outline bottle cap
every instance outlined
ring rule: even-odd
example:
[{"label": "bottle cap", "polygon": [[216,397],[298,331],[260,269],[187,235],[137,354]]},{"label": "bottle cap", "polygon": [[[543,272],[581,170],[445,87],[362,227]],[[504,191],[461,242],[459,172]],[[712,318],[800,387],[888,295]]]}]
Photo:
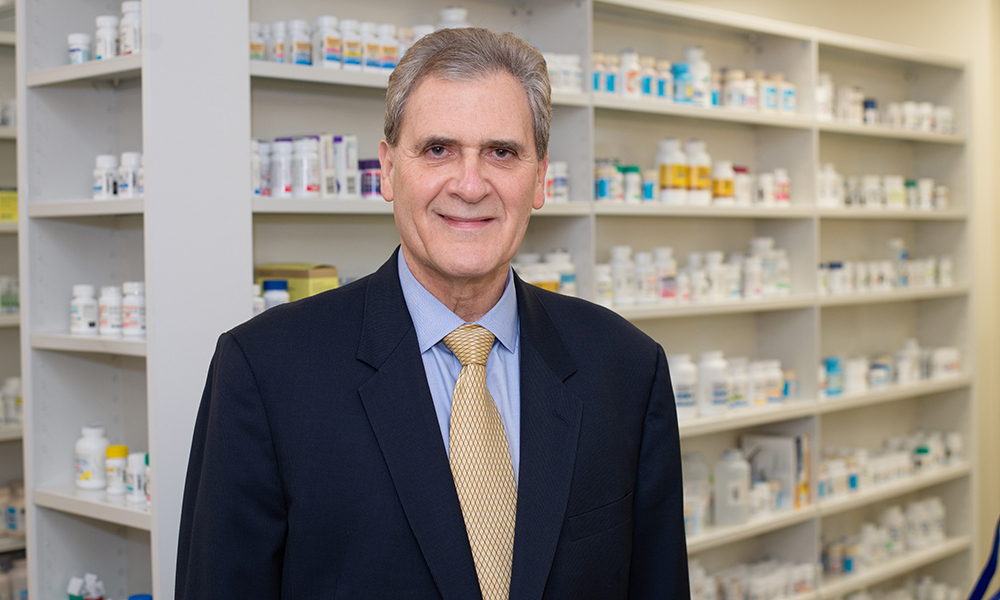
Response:
[{"label": "bottle cap", "polygon": [[93,285],[85,284],[77,284],[73,286],[73,297],[86,296],[90,297],[94,296],[95,289]]},{"label": "bottle cap", "polygon": [[103,16],[98,16],[96,19],[96,25],[98,29],[105,28],[117,28],[120,21],[119,17],[110,15]]},{"label": "bottle cap", "polygon": [[124,294],[137,294],[139,295],[144,294],[145,289],[144,282],[126,282],[122,285]]},{"label": "bottle cap", "polygon": [[91,425],[89,426],[83,426],[81,429],[82,436],[87,437],[103,437],[105,433],[105,428],[101,425]]},{"label": "bottle cap", "polygon": [[91,42],[91,35],[84,33],[72,33],[68,35],[68,45],[85,45],[89,46]]},{"label": "bottle cap", "polygon": [[288,282],[285,280],[267,280],[263,281],[263,291],[278,290],[283,290],[287,291],[288,287]]},{"label": "bottle cap", "polygon": [[106,450],[106,457],[110,459],[111,458],[126,458],[128,454],[128,450],[127,446],[123,445],[109,445]]},{"label": "bottle cap", "polygon": [[98,155],[96,158],[96,167],[100,169],[116,169],[119,165],[119,160],[117,155]]}]

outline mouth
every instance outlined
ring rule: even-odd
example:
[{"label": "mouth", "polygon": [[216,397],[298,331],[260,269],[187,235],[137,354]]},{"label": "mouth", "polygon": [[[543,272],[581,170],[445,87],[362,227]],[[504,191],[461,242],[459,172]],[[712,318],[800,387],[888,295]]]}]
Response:
[{"label": "mouth", "polygon": [[447,225],[458,229],[471,230],[481,229],[496,219],[489,217],[464,217],[448,215],[438,215],[444,220]]}]

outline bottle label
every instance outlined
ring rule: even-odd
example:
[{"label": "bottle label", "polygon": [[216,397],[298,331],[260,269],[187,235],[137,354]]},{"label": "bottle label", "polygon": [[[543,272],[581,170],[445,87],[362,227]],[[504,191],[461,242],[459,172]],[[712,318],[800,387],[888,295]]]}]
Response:
[{"label": "bottle label", "polygon": [[679,407],[693,407],[696,405],[695,386],[687,384],[675,384],[676,388],[675,393],[675,404]]},{"label": "bottle label", "polygon": [[674,299],[677,297],[678,289],[676,275],[665,275],[660,277],[660,297],[663,299]]},{"label": "bottle label", "polygon": [[381,67],[380,59],[381,51],[380,44],[369,42],[364,45],[364,66],[367,68],[373,68],[377,69]]},{"label": "bottle label", "polygon": [[606,73],[606,87],[605,91],[609,93],[617,93],[618,91],[617,75],[614,73]]},{"label": "bottle label", "polygon": [[663,78],[658,78],[656,85],[656,96],[660,98],[666,98],[671,96],[671,90],[669,89],[671,82],[670,80]]},{"label": "bottle label", "polygon": [[711,403],[715,406],[724,406],[728,404],[730,395],[730,388],[727,381],[718,381],[712,383],[711,390]]},{"label": "bottle label", "polygon": [[136,26],[127,25],[120,28],[120,40],[119,45],[120,51],[120,55],[130,55],[139,52],[140,48],[138,46],[138,30]]},{"label": "bottle label", "polygon": [[643,76],[642,78],[641,87],[642,95],[646,96],[650,96],[654,95],[654,81],[653,77],[649,76]]},{"label": "bottle label", "polygon": [[266,60],[266,52],[264,43],[255,42],[251,42],[249,47],[250,51],[250,60]]},{"label": "bottle label", "polygon": [[660,166],[660,185],[661,189],[687,189],[689,180],[689,169],[687,165],[676,164],[670,165],[665,164]]},{"label": "bottle label", "polygon": [[103,461],[99,460],[95,455],[83,453],[77,453],[75,461],[75,473],[77,481],[99,481],[104,470]]},{"label": "bottle label", "polygon": [[713,197],[719,197],[728,198],[734,196],[734,182],[730,179],[719,179],[714,181],[713,192]]},{"label": "bottle label", "polygon": [[312,43],[297,41],[292,44],[293,54],[293,63],[297,65],[312,65]]},{"label": "bottle label", "polygon": [[144,334],[146,330],[146,322],[145,307],[136,305],[125,305],[123,308],[123,331],[135,335]]},{"label": "bottle label", "polygon": [[599,71],[595,70],[592,76],[592,91],[596,92],[603,91],[601,84],[602,79],[602,75]]},{"label": "bottle label", "polygon": [[285,42],[275,42],[273,56],[273,61],[279,63],[285,63]]},{"label": "bottle label", "polygon": [[383,45],[380,50],[380,58],[381,68],[387,70],[393,69],[397,66],[399,59],[399,47],[395,45]]},{"label": "bottle label", "polygon": [[91,333],[97,331],[98,323],[97,307],[93,305],[82,306],[75,304],[71,304],[70,317],[71,333]]},{"label": "bottle label", "polygon": [[113,305],[103,304],[99,308],[99,328],[102,333],[106,333],[121,332],[123,324],[122,315],[122,307]]},{"label": "bottle label", "polygon": [[324,39],[323,52],[323,59],[327,62],[333,62],[337,63],[341,62],[341,41],[339,37],[326,36]]},{"label": "bottle label", "polygon": [[361,42],[358,40],[345,40],[343,44],[343,64],[349,66],[362,66],[362,56],[363,54]]},{"label": "bottle label", "polygon": [[711,167],[707,166],[699,165],[691,168],[690,181],[690,189],[707,191],[712,189]]}]

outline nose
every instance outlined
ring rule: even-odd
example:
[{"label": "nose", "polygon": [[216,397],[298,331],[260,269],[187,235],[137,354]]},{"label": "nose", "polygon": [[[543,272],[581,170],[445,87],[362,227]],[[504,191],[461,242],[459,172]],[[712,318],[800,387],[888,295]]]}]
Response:
[{"label": "nose", "polygon": [[451,182],[449,191],[454,195],[459,197],[467,203],[477,203],[487,195],[489,190],[489,184],[485,178],[483,170],[485,166],[479,153],[472,149],[463,153],[461,158],[457,163],[457,170]]}]

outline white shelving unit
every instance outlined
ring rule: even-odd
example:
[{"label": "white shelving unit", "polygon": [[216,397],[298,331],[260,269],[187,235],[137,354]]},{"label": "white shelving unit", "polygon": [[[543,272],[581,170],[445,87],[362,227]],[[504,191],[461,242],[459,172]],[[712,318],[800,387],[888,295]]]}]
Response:
[{"label": "white shelving unit", "polygon": [[[386,76],[247,61],[247,24],[321,15],[410,25],[435,21],[444,2],[209,0],[219,18],[190,22],[184,14],[205,14],[205,0],[144,4],[145,39],[162,41],[136,57],[70,67],[63,64],[66,32],[91,30],[94,17],[109,9],[99,0],[18,0],[20,35],[31,44],[21,60],[18,92],[23,108],[17,136],[23,181],[21,248],[28,482],[33,596],[56,597],[72,574],[100,572],[114,597],[150,589],[156,597],[172,598],[177,526],[191,430],[216,335],[250,315],[249,290],[253,263],[302,261],[330,263],[348,280],[373,272],[399,243],[389,203],[359,199],[339,201],[248,198],[249,140],[322,132],[358,134],[361,159],[375,157],[381,137]],[[814,460],[825,446],[879,446],[885,438],[920,428],[957,430],[975,448],[971,313],[971,165],[965,61],[794,25],[661,0],[536,0],[517,4],[465,1],[474,24],[515,33],[542,50],[582,55],[634,46],[642,53],[677,60],[684,45],[701,44],[712,65],[783,72],[798,86],[800,113],[788,116],[693,108],[596,94],[554,95],[550,158],[569,162],[572,201],[536,210],[523,245],[525,252],[567,248],[574,256],[582,296],[594,297],[594,265],[608,261],[611,245],[630,244],[638,250],[670,244],[678,255],[705,250],[746,251],[752,237],[770,236],[791,254],[793,283],[791,296],[757,301],[616,309],[674,354],[720,349],[730,356],[777,358],[800,375],[802,401],[681,423],[682,450],[703,452],[710,462],[747,432],[810,435]],[[958,586],[971,583],[974,481],[968,462],[853,495],[811,504],[737,527],[713,529],[689,540],[689,552],[711,571],[763,557],[817,563],[821,538],[852,533],[885,505],[941,495],[949,512],[949,542],[841,580],[827,580],[811,598],[830,598],[922,570]],[[651,167],[657,140],[668,136],[704,138],[714,159],[732,159],[756,172],[784,166],[793,178],[791,206],[780,210],[609,204],[590,201],[594,158],[617,157],[624,163]],[[953,379],[887,388],[833,400],[818,401],[816,369],[822,356],[894,351],[910,336],[925,346],[956,345],[962,350],[966,373]],[[75,494],[66,468],[80,424],[104,420],[113,439],[150,450],[157,496],[148,514]],[[948,136],[816,122],[811,92],[820,71],[833,72],[835,83],[860,83],[885,102],[918,99],[954,106],[960,133]],[[830,297],[815,293],[817,262],[882,258],[892,237],[903,237],[916,256],[952,254],[956,287]],[[941,212],[829,210],[814,206],[815,170],[830,161],[845,175],[866,175],[866,169],[933,177],[951,188],[954,207]],[[146,343],[65,336],[70,286],[81,281],[104,285],[142,277],[148,285],[149,333]],[[141,148],[146,155],[146,198],[99,203],[85,198],[94,154]],[[213,39],[213,61],[190,39]]]}]

